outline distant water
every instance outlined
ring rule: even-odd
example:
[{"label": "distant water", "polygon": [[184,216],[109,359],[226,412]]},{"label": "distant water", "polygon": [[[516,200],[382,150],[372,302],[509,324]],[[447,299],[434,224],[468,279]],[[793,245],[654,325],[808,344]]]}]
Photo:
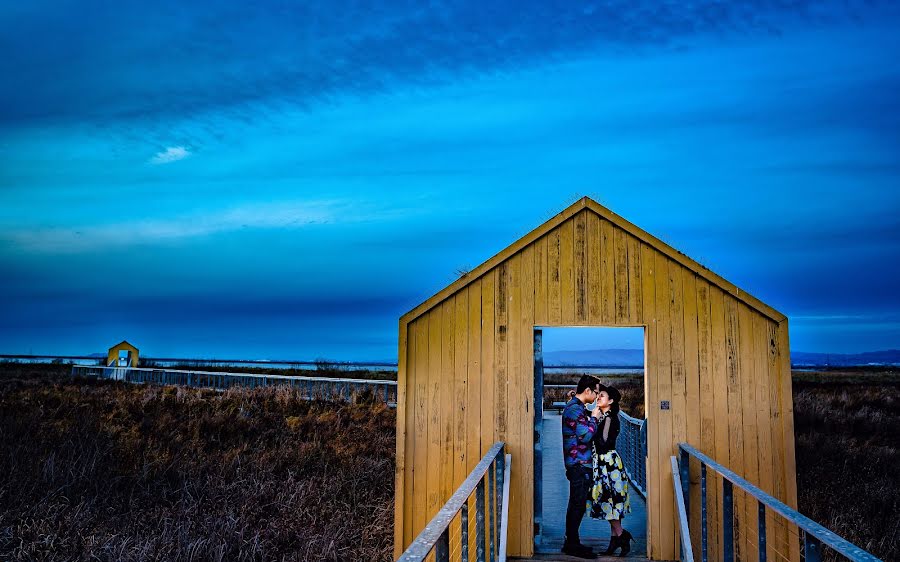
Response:
[{"label": "distant water", "polygon": [[[149,363],[149,367],[201,369],[228,367],[246,367],[272,369],[316,370],[321,366],[326,366],[333,369],[350,371],[375,371],[394,372],[397,368],[395,364],[385,363],[329,362],[323,363],[304,361],[227,360],[189,359],[163,359],[145,358]],[[101,365],[106,359],[99,357],[67,356],[22,356],[2,355],[0,361],[26,363],[43,363],[47,364],[55,362],[78,365],[93,366]]]},{"label": "distant water", "polygon": [[639,376],[644,374],[644,368],[622,367],[592,367],[570,366],[544,366],[544,373],[561,374],[579,374],[602,375],[618,374]]}]

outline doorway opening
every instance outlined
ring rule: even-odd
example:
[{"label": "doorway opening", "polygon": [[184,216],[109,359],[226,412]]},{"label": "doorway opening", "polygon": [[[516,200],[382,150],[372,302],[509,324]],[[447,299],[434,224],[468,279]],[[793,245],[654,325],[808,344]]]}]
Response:
[{"label": "doorway opening", "polygon": [[[569,398],[568,393],[574,390],[581,376],[587,374],[597,377],[602,384],[614,387],[621,392],[620,416],[620,432],[616,442],[616,450],[625,467],[628,483],[628,507],[621,523],[635,538],[630,555],[645,555],[647,539],[646,480],[646,434],[644,421],[645,361],[645,328],[638,327],[535,327],[534,334],[535,403],[534,408],[534,547],[536,553],[559,553],[565,536],[565,517],[569,494],[569,486],[565,471],[562,438],[562,413]],[[604,518],[592,518],[589,509],[584,517],[579,531],[581,542],[593,548],[595,552],[603,551],[609,542],[610,526]]]}]

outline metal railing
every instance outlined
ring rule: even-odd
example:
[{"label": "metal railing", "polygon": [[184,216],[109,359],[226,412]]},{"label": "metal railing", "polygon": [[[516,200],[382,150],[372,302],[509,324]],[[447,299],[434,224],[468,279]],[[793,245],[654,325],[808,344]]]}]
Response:
[{"label": "metal railing", "polygon": [[670,457],[676,505],[677,528],[680,539],[680,558],[681,562],[694,562],[691,540],[691,534],[689,528],[686,502],[687,495],[682,486],[683,470],[679,466],[678,459],[674,456]]},{"label": "metal railing", "polygon": [[366,393],[392,407],[396,406],[398,384],[394,381],[341,378],[311,377],[264,374],[254,374],[143,368],[85,366],[73,365],[71,376],[91,376],[139,384],[146,383],[165,385],[179,385],[222,390],[234,387],[251,388],[273,386],[287,386],[300,391],[306,399],[339,400],[350,401],[356,396]]},{"label": "metal railing", "polygon": [[[399,558],[397,562],[419,562],[425,560],[433,551],[437,562],[456,560],[467,562],[473,557],[478,562],[506,562],[506,553],[511,455],[504,455],[504,442],[497,442],[489,450],[447,502],[432,519]],[[470,504],[474,492],[474,542],[472,538],[472,521],[469,515]],[[453,523],[458,517],[460,525],[452,537]],[[469,550],[474,547],[474,553]]]},{"label": "metal railing", "polygon": [[[760,561],[767,561],[767,532],[766,519],[767,509],[782,518],[786,523],[795,525],[802,534],[797,536],[802,542],[802,553],[806,562],[821,562],[823,546],[828,546],[838,555],[855,562],[879,562],[878,558],[796,511],[688,444],[680,443],[679,447],[681,459],[679,464],[682,495],[686,513],[690,514],[690,503],[688,489],[690,484],[689,463],[692,456],[700,463],[700,480],[701,560],[706,562],[708,558],[707,485],[707,469],[710,468],[722,478],[721,498],[722,506],[722,559],[726,562],[733,562],[735,558],[734,486],[743,491],[748,498],[753,497],[757,503],[757,548]],[[779,553],[786,560],[797,557]]]},{"label": "metal railing", "polygon": [[647,445],[645,427],[646,420],[634,418],[620,411],[619,416],[621,430],[616,445],[616,450],[623,459],[628,477],[635,489],[645,498],[647,488],[646,467]]}]

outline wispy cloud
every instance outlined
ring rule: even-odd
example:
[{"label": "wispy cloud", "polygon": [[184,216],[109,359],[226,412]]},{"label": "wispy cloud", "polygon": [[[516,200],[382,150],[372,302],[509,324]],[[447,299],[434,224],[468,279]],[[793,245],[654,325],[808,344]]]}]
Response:
[{"label": "wispy cloud", "polygon": [[365,220],[373,217],[366,212],[356,214],[347,209],[347,203],[339,201],[282,201],[274,203],[244,205],[201,214],[90,226],[40,228],[8,232],[3,237],[19,249],[30,251],[50,253],[78,253],[99,250],[106,248],[163,243],[248,228],[264,229],[299,228],[311,225]]},{"label": "wispy cloud", "polygon": [[158,165],[170,163],[184,159],[191,155],[191,153],[185,146],[176,146],[172,147],[168,147],[163,151],[156,153],[150,160],[150,164]]}]

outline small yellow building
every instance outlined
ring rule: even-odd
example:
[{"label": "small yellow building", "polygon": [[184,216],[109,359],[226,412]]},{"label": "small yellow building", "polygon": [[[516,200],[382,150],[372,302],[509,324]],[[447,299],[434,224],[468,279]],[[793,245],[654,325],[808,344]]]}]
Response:
[{"label": "small yellow building", "polygon": [[[536,328],[572,326],[644,328],[648,495],[647,500],[648,558],[655,560],[675,560],[678,540],[670,456],[677,454],[677,444],[685,441],[795,509],[797,505],[791,377],[786,316],[589,198],[583,198],[403,316],[399,322],[395,553],[405,550],[495,441],[503,441],[512,457],[508,541],[509,556],[530,556],[535,548],[534,493],[535,426],[534,335]],[[756,504],[742,497],[736,507],[735,535],[750,537],[756,528]],[[721,558],[721,513],[710,513],[710,559]],[[771,531],[771,543],[783,548],[790,542],[785,525]],[[699,533],[699,508],[691,512],[691,530]],[[710,506],[717,506],[717,489],[710,489]],[[692,481],[699,481],[699,468],[692,466]]]},{"label": "small yellow building", "polygon": [[123,341],[108,349],[107,366],[112,367],[137,367],[139,363],[139,349],[123,339]]}]

